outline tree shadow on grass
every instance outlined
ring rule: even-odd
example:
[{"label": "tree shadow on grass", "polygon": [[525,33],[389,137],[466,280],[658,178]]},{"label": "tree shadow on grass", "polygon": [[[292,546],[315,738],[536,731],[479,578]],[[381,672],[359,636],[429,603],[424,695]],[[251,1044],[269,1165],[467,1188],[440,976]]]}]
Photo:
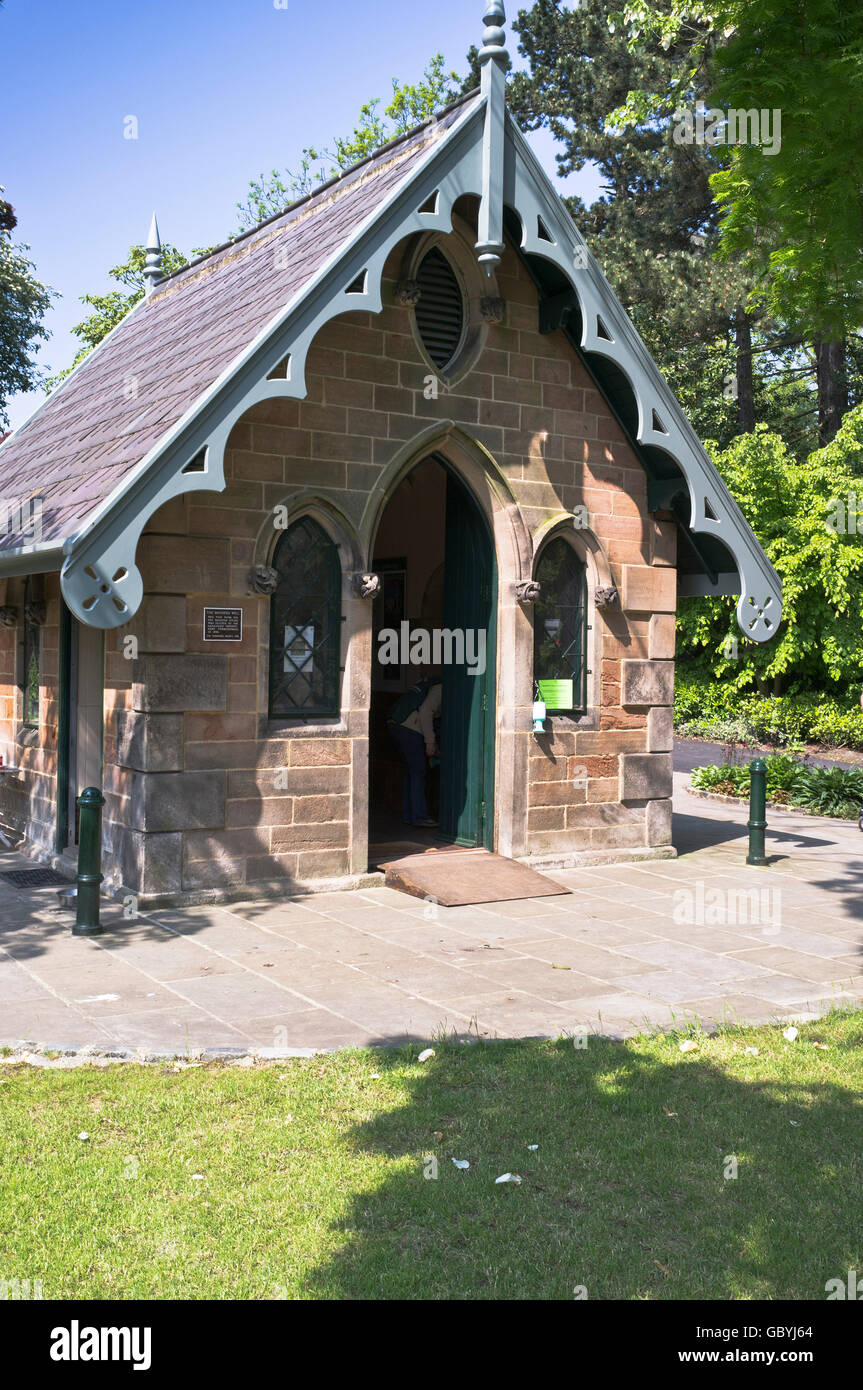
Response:
[{"label": "tree shadow on grass", "polygon": [[[589,1299],[825,1299],[825,1281],[861,1267],[859,1196],[863,1168],[859,1058],[855,1090],[849,1074],[863,1041],[862,1013],[844,1022],[826,1054],[802,1040],[790,1048],[777,1028],[761,1032],[758,1057],[744,1056],[744,1040],[734,1043],[736,1076],[729,1075],[705,1038],[696,1053],[680,1054],[679,1041],[615,1043],[592,1037],[584,1049],[571,1041],[438,1045],[435,1060],[421,1068],[394,1054],[374,1060],[379,1070],[404,1069],[406,1103],[358,1126],[350,1139],[356,1150],[391,1158],[393,1172],[376,1188],[352,1199],[337,1230],[344,1243],[335,1256],[312,1273],[302,1296],[344,1299],[573,1299],[584,1288]],[[807,1081],[804,1048],[818,1063],[820,1080]],[[521,1174],[521,1185],[494,1183],[505,1172]],[[823,1035],[815,1023],[802,1032],[812,1040]],[[715,1047],[726,1050],[736,1035],[732,1030]],[[470,1170],[457,1170],[451,1159],[470,1160]]]}]

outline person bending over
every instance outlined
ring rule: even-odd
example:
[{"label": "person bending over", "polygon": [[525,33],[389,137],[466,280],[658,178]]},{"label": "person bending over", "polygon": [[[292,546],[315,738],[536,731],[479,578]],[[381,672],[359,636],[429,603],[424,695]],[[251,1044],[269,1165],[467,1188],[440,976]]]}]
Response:
[{"label": "person bending over", "polygon": [[438,753],[434,722],[441,709],[442,687],[439,677],[429,677],[417,682],[396,701],[390,710],[387,721],[389,730],[404,763],[402,803],[402,816],[404,824],[433,829],[439,823],[428,816],[426,800],[426,759],[435,757]]}]

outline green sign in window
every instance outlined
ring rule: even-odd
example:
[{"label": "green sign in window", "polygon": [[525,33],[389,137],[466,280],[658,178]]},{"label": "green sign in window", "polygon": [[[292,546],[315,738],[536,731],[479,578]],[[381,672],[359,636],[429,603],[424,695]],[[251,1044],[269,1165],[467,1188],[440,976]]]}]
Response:
[{"label": "green sign in window", "polygon": [[547,709],[564,709],[569,710],[573,708],[573,679],[540,679],[538,683],[539,697],[546,705]]},{"label": "green sign in window", "polygon": [[575,713],[586,709],[586,576],[585,567],[578,554],[566,538],[558,535],[543,548],[537,563],[536,576],[541,588],[534,607],[534,676],[550,709]]}]

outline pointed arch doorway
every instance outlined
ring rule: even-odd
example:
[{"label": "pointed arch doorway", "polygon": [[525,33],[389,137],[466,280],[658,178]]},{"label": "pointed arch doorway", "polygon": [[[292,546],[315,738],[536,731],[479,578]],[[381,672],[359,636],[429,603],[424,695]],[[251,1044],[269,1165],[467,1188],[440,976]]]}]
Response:
[{"label": "pointed arch doorway", "polygon": [[[397,482],[381,514],[372,555],[372,569],[381,574],[382,589],[373,618],[372,693],[370,732],[370,860],[378,846],[395,841],[495,849],[494,809],[497,569],[492,533],[484,513],[469,488],[443,454],[435,452],[420,460]],[[402,764],[387,729],[387,714],[399,696],[415,682],[425,676],[441,677],[442,695],[439,735],[439,763],[427,767],[426,787],[430,817],[438,821],[437,829],[423,830],[402,823]],[[379,660],[386,653],[381,633],[399,631],[399,662]]]}]

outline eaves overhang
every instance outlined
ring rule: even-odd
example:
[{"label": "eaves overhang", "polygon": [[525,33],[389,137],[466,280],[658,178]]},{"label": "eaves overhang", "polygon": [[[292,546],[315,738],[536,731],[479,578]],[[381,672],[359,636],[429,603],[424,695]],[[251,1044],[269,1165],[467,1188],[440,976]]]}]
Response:
[{"label": "eaves overhang", "polygon": [[0,556],[0,577],[9,577],[19,575],[58,572],[62,567],[65,555],[62,542],[43,546],[22,547]]},{"label": "eaves overhang", "polygon": [[[75,535],[64,542],[61,582],[65,602],[81,622],[108,629],[127,623],[137,610],[143,596],[143,581],[135,559],[138,540],[149,518],[170,499],[192,491],[224,491],[224,450],[233,425],[252,405],[267,399],[306,396],[305,363],[310,345],[324,322],[351,309],[378,314],[382,308],[381,280],[384,264],[393,246],[412,233],[451,231],[453,204],[466,193],[481,196],[485,98],[477,93],[449,127],[438,134],[410,172],[360,224],[303,289],[269,322],[123,480],[86,519]],[[6,573],[25,572],[31,567],[25,551],[10,552],[2,563]]]},{"label": "eaves overhang", "polygon": [[[520,252],[533,266],[546,266],[546,297],[540,308],[540,328],[564,328],[622,425],[652,484],[673,483],[673,497],[685,492],[690,507],[687,519],[679,511],[675,519],[685,527],[693,554],[681,592],[738,593],[737,618],[740,629],[748,639],[761,643],[774,637],[782,614],[781,583],[740,509],[719,474],[528,143],[511,116],[507,115],[504,201],[518,225],[511,224]],[[533,271],[538,284],[544,278]]]}]

